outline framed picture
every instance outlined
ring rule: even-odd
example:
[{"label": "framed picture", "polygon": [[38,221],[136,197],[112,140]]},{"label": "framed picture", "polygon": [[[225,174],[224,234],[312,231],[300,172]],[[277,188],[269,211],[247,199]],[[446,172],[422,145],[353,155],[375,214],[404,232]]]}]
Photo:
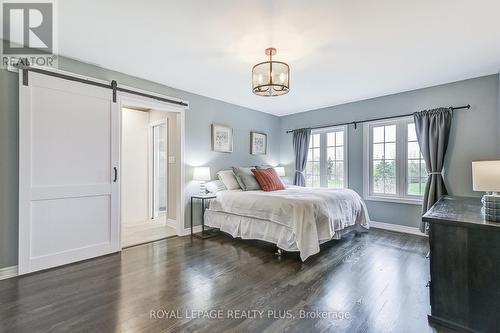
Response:
[{"label": "framed picture", "polygon": [[251,147],[250,151],[252,155],[263,155],[267,154],[267,135],[266,133],[256,132],[251,132],[250,135]]},{"label": "framed picture", "polygon": [[218,152],[222,152],[231,153],[233,150],[233,129],[225,125],[217,124],[212,124],[211,128],[212,136],[212,150]]}]

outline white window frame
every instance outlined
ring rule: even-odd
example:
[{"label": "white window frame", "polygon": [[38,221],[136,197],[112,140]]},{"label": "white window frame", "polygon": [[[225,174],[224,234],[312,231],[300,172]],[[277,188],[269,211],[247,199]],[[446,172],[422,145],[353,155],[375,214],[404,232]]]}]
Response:
[{"label": "white window frame", "polygon": [[[363,181],[363,191],[365,200],[390,202],[421,205],[423,200],[423,196],[407,195],[408,179],[407,181],[408,160],[407,156],[408,136],[408,124],[413,122],[413,117],[409,117],[388,119],[384,120],[368,122],[364,123],[363,132],[363,170],[364,174]],[[372,158],[373,154],[372,131],[373,127],[388,125],[396,125],[396,194],[390,194],[374,193],[372,187]]]},{"label": "white window frame", "polygon": [[343,158],[344,166],[344,188],[348,188],[349,184],[348,173],[348,126],[334,126],[336,127],[331,127],[313,130],[311,132],[311,136],[315,134],[320,134],[320,187],[324,187],[327,188],[328,181],[327,176],[327,165],[326,161],[328,148],[327,133],[343,131],[343,140],[344,154]]}]

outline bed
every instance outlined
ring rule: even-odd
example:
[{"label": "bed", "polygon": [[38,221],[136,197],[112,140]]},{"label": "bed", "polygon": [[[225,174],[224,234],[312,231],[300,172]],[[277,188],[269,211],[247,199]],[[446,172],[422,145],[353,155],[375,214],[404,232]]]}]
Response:
[{"label": "bed", "polygon": [[335,239],[339,239],[348,231],[367,231],[369,227],[369,216],[364,202],[356,192],[346,189],[312,188],[289,186],[284,190],[270,192],[258,191],[224,190],[216,193],[216,197],[205,212],[205,224],[211,227],[217,228],[235,238],[264,240],[275,244],[281,249],[287,251],[299,251],[302,262],[320,251],[320,244]]}]

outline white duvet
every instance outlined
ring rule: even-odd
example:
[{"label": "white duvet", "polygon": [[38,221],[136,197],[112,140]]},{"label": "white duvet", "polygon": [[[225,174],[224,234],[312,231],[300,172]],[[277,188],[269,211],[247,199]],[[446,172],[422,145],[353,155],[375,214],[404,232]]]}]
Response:
[{"label": "white duvet", "polygon": [[217,193],[217,198],[210,203],[210,210],[270,221],[280,224],[292,230],[302,261],[319,252],[320,241],[335,238],[335,234],[346,227],[357,225],[369,229],[369,216],[364,202],[356,192],[348,189],[290,187],[284,190],[270,192],[258,191],[221,191]]}]

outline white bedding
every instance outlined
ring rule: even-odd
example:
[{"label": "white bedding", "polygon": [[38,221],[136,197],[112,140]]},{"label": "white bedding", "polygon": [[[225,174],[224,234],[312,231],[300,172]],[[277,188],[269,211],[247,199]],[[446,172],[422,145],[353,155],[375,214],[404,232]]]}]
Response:
[{"label": "white bedding", "polygon": [[[297,248],[300,252],[301,259],[305,260],[310,256],[319,252],[319,242],[335,238],[341,229],[355,225],[369,229],[369,219],[366,207],[363,201],[357,193],[348,189],[309,188],[299,187],[290,187],[285,190],[269,192],[257,191],[221,191],[217,193],[217,198],[211,202],[209,210],[274,222],[290,229]],[[216,226],[208,220],[207,225]]]}]

